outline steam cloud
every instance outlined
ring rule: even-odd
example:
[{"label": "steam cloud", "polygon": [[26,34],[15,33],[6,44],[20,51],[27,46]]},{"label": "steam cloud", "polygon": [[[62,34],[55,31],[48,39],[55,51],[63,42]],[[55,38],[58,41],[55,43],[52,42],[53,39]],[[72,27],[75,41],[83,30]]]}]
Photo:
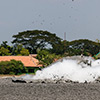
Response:
[{"label": "steam cloud", "polygon": [[100,60],[94,60],[90,57],[85,57],[83,58],[79,57],[75,56],[77,57],[68,58],[64,58],[55,63],[40,71],[37,71],[35,76],[31,76],[29,75],[23,76],[23,79],[41,80],[49,79],[50,80],[60,80],[58,79],[68,80],[80,82],[86,82],[84,81],[91,82],[92,82],[96,80],[100,75]]}]

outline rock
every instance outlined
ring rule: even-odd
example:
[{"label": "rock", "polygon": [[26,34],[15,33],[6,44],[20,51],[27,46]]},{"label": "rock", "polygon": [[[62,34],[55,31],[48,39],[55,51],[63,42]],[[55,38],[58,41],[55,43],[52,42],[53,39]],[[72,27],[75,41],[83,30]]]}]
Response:
[{"label": "rock", "polygon": [[100,82],[100,77],[98,77],[95,81],[96,83]]},{"label": "rock", "polygon": [[12,82],[17,83],[28,83],[26,81],[21,78],[17,78],[13,77],[12,80]]}]

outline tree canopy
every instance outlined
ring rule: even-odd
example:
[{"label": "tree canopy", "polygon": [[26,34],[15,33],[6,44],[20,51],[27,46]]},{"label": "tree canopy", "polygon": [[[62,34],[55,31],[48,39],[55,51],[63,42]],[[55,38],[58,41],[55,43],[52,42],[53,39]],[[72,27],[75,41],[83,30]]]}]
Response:
[{"label": "tree canopy", "polygon": [[80,40],[75,40],[68,43],[67,46],[67,51],[65,51],[69,53],[69,55],[79,55],[83,53],[85,55],[90,55],[88,54],[94,55],[98,53],[100,49],[100,43],[95,42],[87,39],[78,39]]},{"label": "tree canopy", "polygon": [[47,31],[37,30],[33,30],[29,31],[20,32],[16,35],[13,35],[13,38],[16,38],[11,42],[17,44],[21,44],[31,52],[29,53],[36,53],[37,49],[41,49],[48,48],[48,47],[55,48],[56,45],[61,43],[61,37],[60,39],[57,35],[56,37],[56,34],[51,33]]},{"label": "tree canopy", "polygon": [[[88,56],[90,55],[95,57],[95,56],[99,51],[100,53],[100,41],[97,39],[96,41],[92,41],[87,39],[82,39],[70,41],[63,40],[57,36],[56,35],[56,34],[48,32],[49,31],[35,30],[30,30],[28,31],[20,32],[16,35],[13,35],[13,42],[12,40],[13,46],[9,46],[7,43],[7,41],[3,41],[1,45],[0,46],[0,56],[17,55],[22,55],[22,56],[26,55],[26,56],[30,54],[28,53],[33,53],[31,54],[37,53],[37,58],[45,67],[49,65],[56,60],[63,57],[70,56],[79,55],[84,54],[82,55]],[[7,66],[10,64],[6,63],[8,64]],[[3,68],[2,66],[1,68]]]},{"label": "tree canopy", "polygon": [[24,45],[20,45],[16,44],[12,46],[9,46],[7,43],[7,41],[3,41],[1,45],[0,46],[0,56],[4,56],[15,55],[19,55],[28,56],[29,54],[29,53],[28,49],[26,49],[22,46]]},{"label": "tree canopy", "polygon": [[64,41],[55,34],[51,33],[47,31],[37,30],[30,30],[28,31],[20,32],[16,35],[13,35],[13,39],[14,38],[12,42],[13,44],[13,46],[9,46],[7,43],[7,41],[3,41],[1,45],[0,46],[0,54],[1,56],[10,55],[29,55],[29,53],[38,53],[38,51],[46,50],[51,54],[60,55],[61,57],[66,56],[81,55],[81,54],[86,55],[90,55],[94,56],[96,54],[100,51],[100,42],[98,42],[99,40],[96,42],[97,41],[93,41],[86,39],[81,39],[72,41],[68,41],[64,40]]}]

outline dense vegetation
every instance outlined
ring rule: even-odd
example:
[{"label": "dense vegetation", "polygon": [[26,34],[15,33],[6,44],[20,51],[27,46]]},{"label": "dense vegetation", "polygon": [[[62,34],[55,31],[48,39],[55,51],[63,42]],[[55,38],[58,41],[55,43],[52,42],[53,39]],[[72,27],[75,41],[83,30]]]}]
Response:
[{"label": "dense vegetation", "polygon": [[60,37],[56,36],[56,34],[51,33],[47,31],[37,30],[33,30],[31,31],[27,31],[21,32],[16,35],[13,35],[14,40],[11,42],[15,45],[18,44],[16,45],[21,45],[19,44],[23,45],[24,48],[29,50],[29,53],[39,53],[37,52],[41,50],[45,50],[47,51],[51,54],[53,54],[67,56],[79,55],[83,53],[85,55],[92,55],[92,56],[98,53],[100,49],[100,44],[99,42],[95,42],[87,39],[83,39],[75,40],[70,42],[65,40],[63,41]]},{"label": "dense vegetation", "polygon": [[89,55],[93,56],[99,52],[100,48],[100,43],[94,42],[90,40],[84,39],[79,39],[81,40],[76,40],[72,41],[67,44],[67,48],[66,52],[68,55],[69,56],[78,55],[82,54],[86,56],[91,56]]},{"label": "dense vegetation", "polygon": [[[3,41],[1,45],[0,46],[0,56],[11,55],[22,55],[37,54],[37,59],[39,59],[40,63],[42,63],[44,66],[45,67],[47,66],[56,60],[62,57],[69,56],[80,55],[82,54],[86,56],[95,56],[100,50],[100,42],[93,41],[86,39],[82,39],[71,41],[64,40],[57,36],[56,35],[56,34],[48,32],[49,31],[35,30],[32,30],[28,31],[20,32],[16,35],[12,35],[13,39],[12,44],[14,45],[10,46],[8,45],[7,41]],[[10,65],[11,67],[13,64],[11,60]],[[1,64],[0,66],[5,63],[1,62],[0,64]],[[0,71],[1,71],[3,70],[1,66],[0,69],[1,67]],[[12,73],[12,71],[9,71],[9,73]],[[7,66],[9,65],[7,61],[6,63],[8,64]],[[15,72],[14,72],[15,74],[17,73]],[[13,69],[12,67],[11,69]],[[7,71],[6,73],[8,73]],[[3,72],[0,72],[1,73]]]},{"label": "dense vegetation", "polygon": [[14,44],[11,46],[9,46],[7,42],[8,41],[3,41],[1,45],[0,46],[0,54],[1,56],[10,55],[26,55],[33,54],[35,53],[41,55],[45,53],[43,52],[40,52],[42,53],[38,52],[44,50],[45,52],[46,54],[48,52],[49,54],[58,55],[62,57],[65,56],[70,56],[83,54],[84,55],[91,55],[93,56],[99,52],[100,48],[100,43],[95,41],[93,41],[86,39],[82,39],[71,41],[62,40],[60,37],[56,36],[56,34],[51,33],[47,31],[37,30],[33,30],[31,31],[27,31],[21,32],[16,35],[11,36],[14,38],[12,42]]},{"label": "dense vegetation", "polygon": [[47,48],[48,46],[52,48],[53,50],[55,47],[55,46],[60,44],[61,42],[61,38],[57,37],[56,34],[53,34],[47,31],[35,30],[31,31],[27,31],[21,32],[19,34],[15,35],[13,35],[13,38],[16,38],[11,42],[14,44],[22,44],[25,48],[29,50],[30,53],[37,53],[37,50],[40,49],[40,50],[43,49]]},{"label": "dense vegetation", "polygon": [[39,52],[38,50],[37,58],[40,62],[40,64],[44,65],[45,68],[47,66],[50,65],[52,62],[57,61],[55,60],[60,58],[60,56],[53,53],[52,55],[49,51],[45,50],[40,50]]},{"label": "dense vegetation", "polygon": [[12,60],[10,61],[4,61],[0,62],[0,74],[12,74],[19,75],[17,74],[27,73],[28,72],[27,68],[25,68],[21,61],[18,61]]},{"label": "dense vegetation", "polygon": [[0,56],[4,56],[13,55],[29,55],[29,53],[28,49],[26,49],[22,46],[24,45],[18,44],[16,44],[12,46],[9,46],[7,43],[7,41],[3,41],[1,45],[0,46]]}]

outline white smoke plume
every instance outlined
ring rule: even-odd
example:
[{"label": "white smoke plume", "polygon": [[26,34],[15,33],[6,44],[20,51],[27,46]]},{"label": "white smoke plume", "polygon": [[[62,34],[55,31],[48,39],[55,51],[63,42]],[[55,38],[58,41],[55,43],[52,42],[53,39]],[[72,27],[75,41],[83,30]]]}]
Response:
[{"label": "white smoke plume", "polygon": [[86,57],[82,58],[79,56],[73,56],[75,57],[64,58],[55,63],[40,71],[37,71],[35,76],[31,76],[29,75],[23,76],[23,79],[41,80],[49,79],[50,80],[60,80],[58,79],[68,80],[80,82],[92,82],[96,80],[100,75],[100,60],[94,60],[90,57]]}]

